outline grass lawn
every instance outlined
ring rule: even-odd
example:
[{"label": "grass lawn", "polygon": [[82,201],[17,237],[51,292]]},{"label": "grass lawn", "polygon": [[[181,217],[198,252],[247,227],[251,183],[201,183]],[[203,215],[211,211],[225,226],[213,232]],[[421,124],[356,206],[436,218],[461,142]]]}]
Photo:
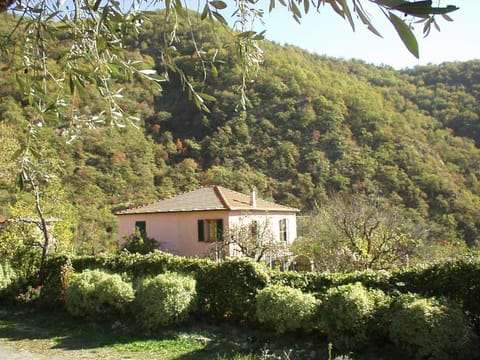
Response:
[{"label": "grass lawn", "polygon": [[281,336],[258,329],[254,329],[238,326],[218,325],[194,322],[179,327],[162,330],[148,336],[142,335],[135,329],[117,321],[105,322],[98,322],[74,319],[61,310],[54,309],[37,311],[22,307],[5,308],[0,306],[0,343],[4,345],[54,359],[163,359],[196,360],[207,359],[211,360],[232,359],[243,360],[266,359],[328,359],[328,346],[324,339],[305,335]]}]

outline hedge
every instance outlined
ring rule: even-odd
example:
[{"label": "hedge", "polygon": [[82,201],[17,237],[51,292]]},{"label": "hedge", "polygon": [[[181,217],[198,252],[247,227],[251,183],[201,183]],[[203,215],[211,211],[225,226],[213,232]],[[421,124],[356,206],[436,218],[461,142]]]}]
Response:
[{"label": "hedge", "polygon": [[73,257],[71,259],[65,256],[52,257],[47,260],[47,275],[42,296],[49,302],[63,302],[64,288],[62,278],[62,270],[71,261],[72,267],[77,273],[88,269],[100,269],[115,273],[123,273],[134,279],[157,275],[169,272],[177,272],[190,275],[197,280],[198,306],[199,312],[212,318],[221,320],[226,319],[236,321],[251,320],[255,313],[255,297],[258,290],[266,286],[269,280],[268,273],[264,265],[253,262],[249,259],[231,259],[221,262],[216,262],[206,259],[186,258],[156,251],[145,255],[122,253],[118,255],[105,255]]},{"label": "hedge", "polygon": [[471,322],[480,329],[480,284],[480,259],[472,258],[464,258],[421,267],[410,268],[391,272],[382,270],[378,271],[367,270],[344,274],[340,273],[309,273],[273,272],[271,276],[271,283],[295,287],[307,292],[312,292],[321,294],[326,292],[329,288],[359,282],[369,289],[379,289],[388,294],[405,293],[418,293],[425,297],[445,297],[455,302],[466,314]]},{"label": "hedge", "polygon": [[[480,328],[480,307],[477,302],[480,297],[480,260],[470,258],[437,264],[426,267],[412,268],[395,272],[381,271],[367,271],[344,274],[331,273],[281,272],[277,270],[268,270],[264,267],[244,259],[229,260],[219,263],[204,259],[185,258],[157,251],[146,255],[122,253],[118,255],[104,255],[75,257],[71,258],[72,267],[77,272],[87,269],[103,269],[118,273],[125,273],[134,278],[145,276],[153,276],[170,271],[192,275],[196,279],[199,305],[198,311],[213,318],[239,320],[250,319],[255,312],[255,294],[268,284],[289,286],[303,291],[321,295],[333,287],[359,282],[369,289],[379,289],[388,294],[403,293],[417,293],[423,296],[447,297],[456,303],[467,315],[471,322]],[[48,258],[46,268],[47,278],[41,295],[49,301],[63,301],[62,271],[69,260],[66,256]]]}]

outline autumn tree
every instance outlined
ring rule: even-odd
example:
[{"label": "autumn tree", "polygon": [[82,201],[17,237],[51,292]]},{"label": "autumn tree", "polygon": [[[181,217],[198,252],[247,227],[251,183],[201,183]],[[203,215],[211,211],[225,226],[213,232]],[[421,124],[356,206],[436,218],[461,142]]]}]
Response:
[{"label": "autumn tree", "polygon": [[299,229],[299,239],[292,248],[295,253],[312,257],[317,269],[339,271],[362,269],[372,269],[393,268],[407,265],[425,234],[402,214],[400,210],[384,204],[378,196],[368,196],[357,193],[338,193],[331,196],[330,200],[317,213],[302,219]]}]

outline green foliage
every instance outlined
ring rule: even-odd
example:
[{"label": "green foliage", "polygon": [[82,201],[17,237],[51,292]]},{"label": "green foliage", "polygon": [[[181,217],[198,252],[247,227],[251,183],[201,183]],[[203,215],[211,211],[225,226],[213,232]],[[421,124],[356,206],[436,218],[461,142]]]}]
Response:
[{"label": "green foliage", "polygon": [[227,318],[235,321],[253,319],[255,312],[255,296],[258,290],[266,286],[269,278],[264,266],[247,259],[229,259],[219,263],[206,259],[197,259],[180,257],[156,251],[145,255],[122,253],[116,256],[103,255],[72,258],[73,267],[78,271],[99,268],[117,272],[125,272],[134,278],[139,278],[147,276],[155,276],[170,271],[191,274],[197,279],[198,303],[199,311],[220,320]]},{"label": "green foliage", "polygon": [[[206,259],[185,258],[158,251],[144,255],[122,252],[117,255],[100,254],[96,256],[87,256],[75,257],[71,259],[73,267],[77,272],[89,269],[103,269],[111,272],[126,273],[133,278],[152,277],[168,272],[174,272],[190,274],[197,280],[198,311],[216,319],[229,319],[235,321],[252,320],[255,315],[255,296],[258,290],[264,288],[269,280],[269,275],[264,265],[253,262],[247,259],[229,259],[219,263]],[[60,274],[61,266],[52,260],[46,267],[52,271],[50,278],[60,283]],[[58,290],[56,294],[62,294]]]},{"label": "green foliage", "polygon": [[256,314],[259,321],[279,333],[284,333],[301,329],[308,330],[312,328],[312,321],[316,311],[317,306],[317,302],[314,296],[308,293],[304,293],[300,290],[285,286],[276,285],[272,285],[258,291],[256,298]]},{"label": "green foliage", "polygon": [[41,303],[50,306],[55,303],[59,305],[63,304],[66,291],[74,274],[75,271],[72,265],[71,257],[64,255],[55,254],[48,258],[45,264],[45,279],[42,287],[41,298]]},{"label": "green foliage", "polygon": [[157,246],[156,241],[150,238],[146,238],[138,232],[133,233],[135,234],[131,234],[125,239],[125,243],[122,245],[121,250],[131,253],[146,254],[154,251]]},{"label": "green foliage", "polygon": [[28,287],[25,290],[18,293],[15,298],[16,302],[18,303],[31,305],[36,303],[41,299],[42,293],[42,286],[38,286],[34,287],[30,286],[26,286]]},{"label": "green foliage", "polygon": [[115,315],[123,315],[128,309],[135,296],[134,291],[131,284],[123,280],[121,276],[117,274],[110,274],[100,270],[87,270],[75,276],[70,282],[65,295],[65,302],[67,310],[74,316],[91,317]]},{"label": "green foliage", "polygon": [[427,267],[421,267],[409,269],[395,273],[391,280],[392,283],[402,284],[405,291],[417,293],[427,297],[435,296],[438,297],[447,297],[459,305],[477,327],[480,326],[480,310],[478,304],[478,300],[480,297],[480,285],[478,281],[480,274],[480,263],[477,257],[468,257],[446,262],[440,262]]},{"label": "green foliage", "polygon": [[[105,269],[135,277],[138,286],[133,315],[140,326],[150,332],[161,327],[171,326],[185,320],[193,311],[198,318],[245,322],[254,324],[259,321],[279,333],[301,330],[317,330],[328,337],[336,350],[349,352],[392,342],[409,357],[440,359],[451,357],[473,359],[476,354],[478,340],[470,325],[478,324],[478,281],[480,262],[472,258],[394,272],[372,270],[349,273],[298,273],[267,270],[258,264],[242,259],[234,259],[219,263],[203,259],[193,259],[174,256],[156,251],[147,255],[123,253],[115,255],[100,255],[69,258],[65,256],[50,257],[47,263],[46,282],[43,288],[28,286],[18,288],[14,295],[17,301],[28,302],[57,298],[62,299],[62,289],[68,284],[66,298],[67,309],[78,316],[97,316],[120,315],[128,309],[134,293],[130,286],[118,285],[122,277],[110,275],[101,270],[87,270],[71,278],[72,269]],[[424,298],[436,293],[439,298]],[[408,291],[420,294],[401,294]]]},{"label": "green foliage", "polygon": [[289,286],[316,293],[325,293],[329,288],[359,282],[368,288],[381,290],[389,294],[395,294],[399,292],[411,292],[420,294],[426,297],[434,296],[441,297],[446,297],[454,301],[467,315],[469,319],[477,328],[480,324],[480,312],[478,306],[478,299],[480,295],[480,288],[478,282],[480,274],[480,263],[476,257],[464,257],[456,260],[441,262],[427,266],[422,266],[392,271],[358,271],[344,274],[323,272],[311,273],[279,272],[271,271],[271,283]]},{"label": "green foliage", "polygon": [[165,326],[177,324],[187,319],[189,315],[194,309],[196,301],[196,281],[192,277],[183,275],[176,273],[165,273],[152,278],[141,280],[136,288],[135,311],[135,317],[140,326],[147,330],[152,331]]},{"label": "green foliage", "polygon": [[287,286],[299,289],[305,292],[320,293],[324,293],[331,287],[337,284],[339,276],[339,274],[323,272],[302,272],[286,271],[270,270],[270,282],[271,284]]},{"label": "green foliage", "polygon": [[306,292],[319,293],[325,293],[329,288],[341,285],[356,283],[362,283],[366,288],[377,289],[387,292],[391,292],[397,289],[396,283],[398,279],[391,272],[384,270],[370,270],[358,271],[348,273],[320,272],[304,272],[282,271],[271,270],[270,275],[272,284],[284,285],[300,289]]},{"label": "green foliage", "polygon": [[382,269],[402,267],[418,252],[417,248],[425,237],[426,231],[405,216],[401,208],[394,208],[384,203],[380,197],[372,194],[366,196],[361,193],[342,192],[331,196],[316,213],[301,218],[299,230],[303,236],[293,248],[294,253],[307,256],[313,260],[316,268],[331,271],[348,271],[364,269]]},{"label": "green foliage", "polygon": [[355,283],[336,287],[329,289],[322,300],[320,310],[321,323],[329,339],[337,348],[347,351],[355,351],[368,346],[375,337],[380,336],[385,332],[381,329],[386,325],[382,322],[385,310],[389,305],[389,301],[385,294],[379,290],[369,290],[360,283]]},{"label": "green foliage", "polygon": [[14,280],[16,276],[16,274],[8,263],[0,263],[0,293],[10,285]]},{"label": "green foliage", "polygon": [[121,252],[117,254],[108,254],[104,253],[93,256],[80,256],[72,258],[72,264],[76,271],[82,271],[88,269],[104,269],[111,272],[126,273],[133,278],[138,278],[158,275],[167,271],[185,273],[200,273],[213,264],[211,260],[207,259],[189,258],[176,256],[169,253],[166,253],[155,250],[154,252],[143,255],[136,253],[133,254],[125,252]]},{"label": "green foliage", "polygon": [[199,303],[200,311],[209,314],[217,319],[229,319],[234,321],[254,319],[255,315],[255,298],[258,291],[266,286],[268,282],[268,274],[263,264],[256,263],[249,259],[239,259],[233,258],[217,263],[213,263],[197,274]]},{"label": "green foliage", "polygon": [[18,276],[9,264],[5,262],[5,263],[0,262],[0,302],[12,302],[17,292],[17,288]]},{"label": "green foliage", "polygon": [[396,299],[394,303],[391,318],[391,323],[389,328],[391,341],[406,351],[409,357],[420,359],[472,359],[479,354],[478,338],[473,332],[461,310],[450,301],[445,298],[423,298],[417,295],[407,294]]},{"label": "green foliage", "polygon": [[[182,80],[169,71],[170,80],[160,95],[136,77],[127,80],[116,70],[108,76],[114,84],[110,89],[124,114],[139,117],[134,126],[83,128],[78,132],[69,126],[77,121],[89,124],[104,110],[104,98],[93,91],[85,77],[89,66],[81,62],[69,70],[79,69],[83,74],[74,75],[74,106],[62,110],[58,116],[47,116],[39,111],[61,101],[54,96],[48,97],[38,106],[23,97],[23,90],[14,80],[17,68],[24,79],[23,58],[17,57],[19,68],[0,58],[6,69],[0,76],[0,121],[0,152],[6,154],[0,161],[0,202],[5,205],[1,213],[10,218],[32,209],[32,202],[16,186],[18,163],[11,160],[32,133],[24,130],[29,126],[48,152],[40,152],[44,169],[51,173],[53,160],[62,169],[49,184],[53,192],[44,198],[52,205],[49,216],[66,219],[60,229],[65,247],[81,254],[93,254],[103,251],[117,251],[118,245],[116,210],[148,202],[205,184],[221,184],[243,192],[255,184],[261,196],[301,208],[305,213],[325,206],[328,194],[340,191],[379,195],[381,202],[394,213],[414,220],[414,227],[429,229],[421,252],[409,257],[410,264],[448,257],[458,251],[465,251],[460,242],[473,246],[479,237],[480,177],[477,164],[480,158],[478,125],[480,92],[476,83],[480,69],[478,61],[422,67],[401,72],[385,67],[379,68],[357,61],[339,61],[311,54],[291,46],[283,47],[266,42],[262,43],[264,62],[254,83],[249,84],[248,96],[252,105],[246,112],[235,111],[242,65],[221,45],[230,35],[215,26],[214,37],[208,25],[193,21],[197,44],[193,43],[186,23],[178,26],[173,43],[167,42],[195,87],[218,99],[208,103],[210,113],[200,112],[182,93]],[[137,37],[128,38],[129,56],[147,61],[154,69],[165,69],[165,59],[158,50],[164,43],[165,13],[150,13]],[[323,251],[337,238],[324,236],[326,228],[304,233],[308,225],[299,232],[303,250],[310,248],[316,254],[330,254],[317,263],[317,269],[337,271],[334,260],[343,258],[336,252]],[[0,233],[0,253],[10,258],[16,254],[16,244],[31,242],[35,233],[21,230]],[[46,41],[47,51],[53,42],[54,59],[61,59],[57,52],[71,49],[69,34],[56,31],[62,38]],[[2,29],[7,33],[14,27],[15,19],[3,14]],[[50,61],[59,79],[70,79],[60,71],[60,65]],[[207,72],[207,82],[198,77],[199,66]],[[199,64],[200,54],[194,55],[196,47],[209,61]],[[79,80],[84,78],[85,94],[79,95]],[[47,81],[47,91],[57,87],[55,81]],[[321,235],[330,242],[311,243]],[[378,262],[382,268],[393,263],[388,260]],[[215,68],[217,74],[210,77],[210,68]],[[402,229],[400,233],[410,235],[410,229]],[[399,237],[400,244],[411,238]],[[26,76],[33,80],[34,70]]]},{"label": "green foliage", "polygon": [[[63,302],[63,290],[73,267],[78,272],[88,269],[101,269],[111,272],[126,273],[132,278],[152,277],[169,271],[190,274],[198,280],[197,287],[198,306],[197,313],[202,316],[239,321],[252,320],[255,315],[255,297],[258,291],[269,285],[289,286],[310,293],[317,294],[319,298],[330,289],[359,282],[368,289],[377,289],[393,296],[405,292],[414,292],[426,296],[448,297],[462,308],[471,323],[478,327],[480,323],[480,312],[478,306],[479,291],[478,280],[480,273],[480,262],[475,258],[465,258],[450,262],[440,262],[434,265],[400,270],[394,272],[369,270],[349,273],[307,272],[284,272],[276,270],[266,271],[261,265],[240,259],[228,260],[223,263],[217,263],[207,259],[196,259],[180,257],[157,251],[146,255],[123,253],[116,255],[101,254],[96,256],[71,257],[72,268],[68,264],[69,258],[64,256],[50,257],[47,262],[46,271],[46,281],[41,293],[41,300],[47,304]],[[26,278],[20,282],[17,281],[6,290],[4,298],[12,300],[27,288],[21,284],[35,284]],[[375,298],[370,290],[369,294]]]}]

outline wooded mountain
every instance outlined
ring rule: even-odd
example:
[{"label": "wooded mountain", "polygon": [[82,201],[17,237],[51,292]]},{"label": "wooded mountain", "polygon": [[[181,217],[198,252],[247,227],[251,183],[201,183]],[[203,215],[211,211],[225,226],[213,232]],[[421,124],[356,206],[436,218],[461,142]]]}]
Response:
[{"label": "wooded mountain", "polygon": [[[480,61],[426,66],[402,71],[370,65],[360,61],[345,61],[312,54],[295,47],[263,42],[264,62],[254,82],[248,85],[248,108],[240,108],[238,87],[241,82],[241,65],[228,48],[220,47],[223,31],[200,24],[194,27],[196,43],[191,41],[189,32],[181,27],[177,30],[178,41],[172,45],[178,63],[182,65],[197,90],[216,98],[207,102],[210,113],[200,111],[183,91],[181,79],[172,72],[159,93],[149,84],[134,78],[118,81],[117,85],[123,97],[118,100],[125,112],[141,119],[134,127],[99,124],[90,128],[86,126],[77,132],[70,125],[73,117],[92,121],[103,108],[101,96],[87,87],[76,99],[77,109],[66,109],[61,116],[50,117],[40,126],[34,121],[37,111],[20,89],[25,70],[0,60],[3,70],[0,74],[0,201],[2,214],[6,219],[27,195],[22,192],[14,175],[19,159],[17,149],[28,143],[35,149],[39,163],[60,179],[57,210],[70,216],[75,249],[81,253],[111,249],[117,238],[114,211],[124,207],[147,202],[204,185],[215,184],[246,192],[254,185],[261,196],[283,204],[300,208],[306,213],[322,205],[331,193],[345,191],[376,195],[429,230],[429,241],[452,244],[463,242],[473,246],[480,238]],[[143,31],[129,42],[132,58],[141,59],[161,73],[165,71],[155,46],[163,40],[159,14],[151,14],[151,21],[143,23]],[[8,16],[2,15],[0,32],[8,31]],[[68,46],[68,39],[51,42],[50,46]],[[205,56],[201,62],[195,47]],[[61,59],[50,58],[52,62],[61,63]]]}]

